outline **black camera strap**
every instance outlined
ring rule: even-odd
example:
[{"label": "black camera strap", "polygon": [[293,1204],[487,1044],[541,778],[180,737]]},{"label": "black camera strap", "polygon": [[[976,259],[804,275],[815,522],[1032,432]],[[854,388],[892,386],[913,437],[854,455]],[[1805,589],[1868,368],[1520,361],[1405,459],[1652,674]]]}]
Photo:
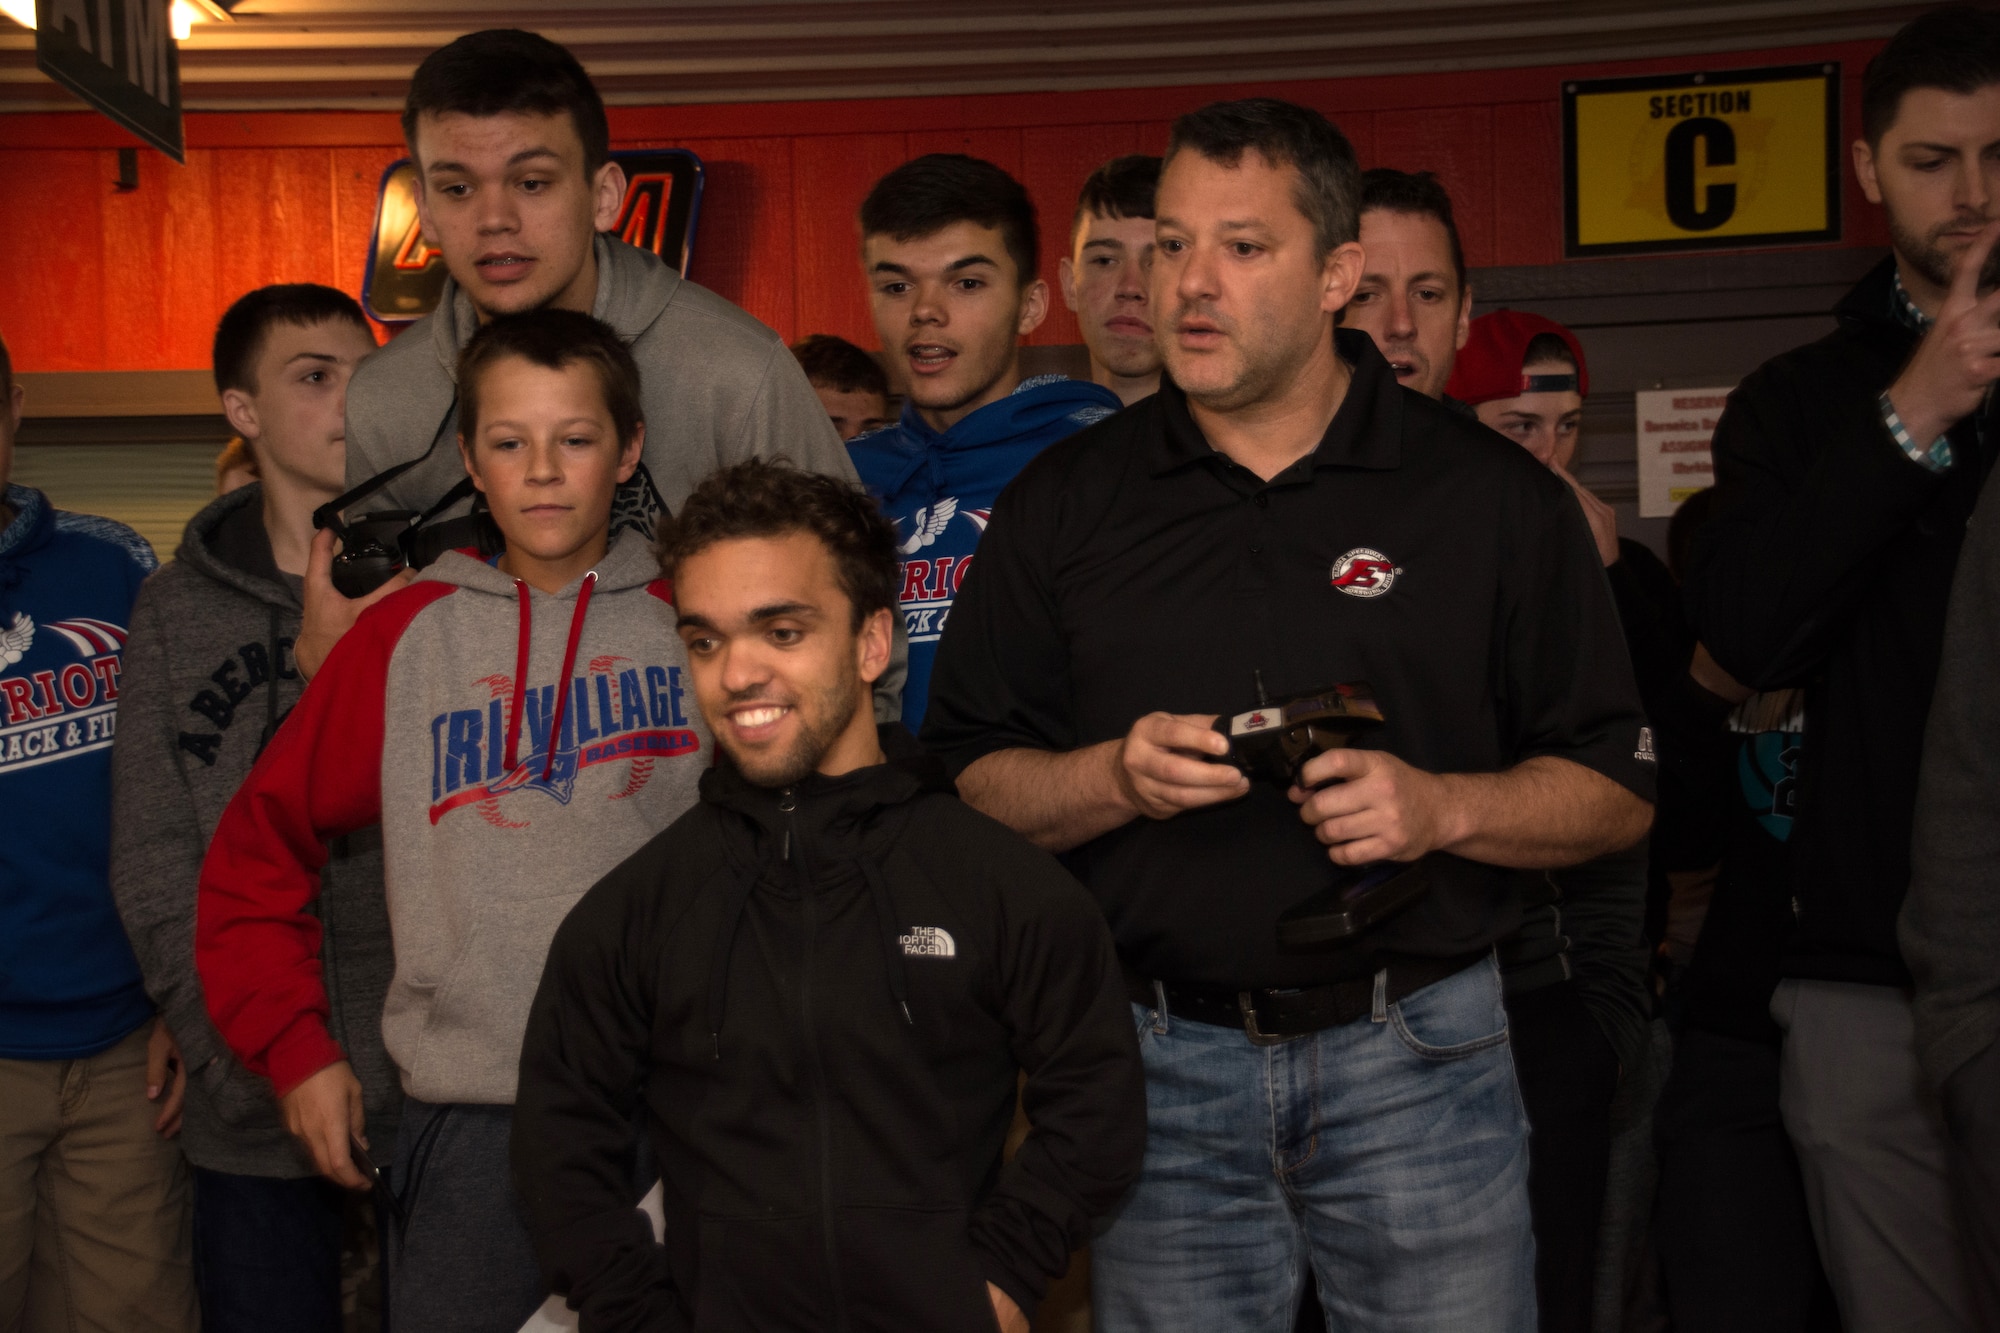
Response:
[{"label": "black camera strap", "polygon": [[[345,526],[341,516],[348,507],[384,488],[399,477],[425,462],[435,451],[456,410],[457,394],[455,388],[453,396],[426,449],[417,457],[378,473],[313,511],[314,530],[332,527],[337,536],[345,537]],[[462,498],[472,489],[468,478],[448,492],[445,499],[425,513],[419,524]]]}]

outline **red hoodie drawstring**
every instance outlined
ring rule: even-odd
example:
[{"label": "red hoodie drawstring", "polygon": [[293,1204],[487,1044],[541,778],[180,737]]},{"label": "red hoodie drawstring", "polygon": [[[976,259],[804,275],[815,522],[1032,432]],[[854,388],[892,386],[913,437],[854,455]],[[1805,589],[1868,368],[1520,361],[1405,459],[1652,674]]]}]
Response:
[{"label": "red hoodie drawstring", "polygon": [[505,746],[505,773],[512,774],[517,765],[518,743],[522,722],[532,631],[532,613],[529,588],[522,580],[515,580],[519,603],[519,629],[512,704]]},{"label": "red hoodie drawstring", "polygon": [[[596,571],[591,571],[584,577],[573,613],[550,726],[548,747],[542,777],[544,783],[549,780],[571,689],[571,681],[587,609],[597,577]],[[529,588],[523,581],[515,580],[519,601],[519,631],[512,714],[509,722],[505,756],[506,771],[511,774],[517,765],[518,745],[524,706],[532,629],[532,613]]]},{"label": "red hoodie drawstring", "polygon": [[585,577],[578,594],[576,608],[573,614],[551,724],[550,739],[542,776],[544,782],[549,781],[571,686],[572,674],[579,646],[586,610],[598,575],[592,570]]}]

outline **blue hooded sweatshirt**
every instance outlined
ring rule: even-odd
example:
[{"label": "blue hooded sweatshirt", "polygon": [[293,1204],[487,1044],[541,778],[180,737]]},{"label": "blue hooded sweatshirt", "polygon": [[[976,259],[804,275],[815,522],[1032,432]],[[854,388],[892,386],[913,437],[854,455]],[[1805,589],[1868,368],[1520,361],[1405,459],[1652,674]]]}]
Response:
[{"label": "blue hooded sweatshirt", "polygon": [[154,1012],[113,900],[108,874],[111,791],[110,766],[123,647],[138,586],[158,564],[148,544],[131,529],[106,519],[54,510],[40,491],[11,485],[5,495],[16,516],[0,533],[0,811],[5,811],[5,835],[0,838],[0,1059],[41,1060],[84,1058],[112,1046],[143,1024]]},{"label": "blue hooded sweatshirt", "polygon": [[1055,374],[1026,379],[1013,394],[973,411],[942,434],[932,429],[908,401],[897,424],[851,440],[848,446],[860,479],[895,523],[901,543],[900,603],[910,643],[908,675],[903,694],[903,723],[914,733],[921,727],[937,647],[953,601],[1000,492],[1042,449],[1120,410],[1122,401],[1104,387]]}]

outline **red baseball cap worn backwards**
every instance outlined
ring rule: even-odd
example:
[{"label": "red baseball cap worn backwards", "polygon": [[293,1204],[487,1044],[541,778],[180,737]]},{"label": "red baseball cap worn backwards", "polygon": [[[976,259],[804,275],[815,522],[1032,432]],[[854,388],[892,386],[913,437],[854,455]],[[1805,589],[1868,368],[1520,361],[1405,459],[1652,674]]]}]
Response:
[{"label": "red baseball cap worn backwards", "polygon": [[[1472,320],[1467,343],[1459,352],[1445,393],[1470,405],[1538,391],[1557,391],[1571,387],[1588,397],[1588,368],[1580,342],[1568,328],[1543,316],[1503,308]],[[1540,334],[1554,335],[1564,343],[1575,360],[1577,371],[1575,386],[1529,382],[1561,377],[1524,375],[1524,362],[1529,343]]]}]

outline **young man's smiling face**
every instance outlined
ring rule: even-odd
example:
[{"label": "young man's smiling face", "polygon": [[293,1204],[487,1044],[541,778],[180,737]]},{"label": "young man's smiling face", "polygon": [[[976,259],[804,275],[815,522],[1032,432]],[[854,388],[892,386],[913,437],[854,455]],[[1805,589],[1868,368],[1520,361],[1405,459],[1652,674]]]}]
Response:
[{"label": "young man's smiling face", "polygon": [[308,325],[274,322],[266,331],[251,369],[254,388],[229,389],[223,393],[223,405],[232,425],[250,443],[262,477],[273,483],[283,476],[307,491],[333,496],[344,489],[345,457],[344,403],[348,384],[360,361],[377,349],[371,332],[348,320],[335,318]]},{"label": "young man's smiling face", "polygon": [[1161,356],[1154,340],[1148,287],[1155,228],[1152,218],[1113,218],[1086,211],[1077,229],[1071,254],[1061,261],[1060,277],[1066,304],[1075,313],[1085,342],[1094,361],[1115,376],[1126,378],[1157,377]]},{"label": "young man's smiling face", "polygon": [[411,149],[420,174],[419,211],[425,235],[441,249],[448,271],[483,319],[549,305],[589,313],[597,290],[593,235],[615,225],[625,186],[623,171],[613,162],[587,172],[583,144],[570,115],[505,112],[483,117],[449,112],[420,116]]},{"label": "young man's smiling face", "polygon": [[935,430],[944,430],[975,409],[1010,394],[1019,382],[1018,343],[1041,323],[1047,311],[1047,285],[1032,276],[1024,285],[999,229],[961,220],[925,236],[903,240],[887,234],[868,235],[863,241],[863,264],[870,286],[872,315],[884,349],[901,364],[908,380],[908,396]]},{"label": "young man's smiling face", "polygon": [[1361,280],[1343,315],[1344,325],[1368,332],[1404,386],[1433,398],[1442,397],[1458,350],[1469,336],[1471,302],[1460,286],[1445,225],[1434,215],[1379,208],[1364,211],[1360,220],[1360,243],[1365,257]]},{"label": "young man's smiling face", "polygon": [[813,772],[839,773],[872,761],[877,756],[871,688],[888,664],[892,634],[890,611],[881,608],[855,625],[852,602],[841,585],[834,555],[817,536],[802,530],[771,536],[720,540],[681,560],[673,571],[673,597],[698,703],[718,742],[750,781],[765,788],[791,785]]},{"label": "young man's smiling face", "polygon": [[620,441],[598,370],[587,362],[571,362],[556,370],[519,356],[500,356],[482,370],[478,386],[478,416],[471,438],[460,437],[467,469],[507,542],[500,569],[547,593],[563,588],[594,566],[606,552],[613,493],[636,470],[643,442],[643,424],[628,441]]},{"label": "young man's smiling face", "polygon": [[1152,270],[1152,311],[1166,372],[1189,397],[1214,412],[1232,412],[1272,400],[1288,389],[1331,336],[1331,315],[1348,302],[1359,275],[1361,252],[1352,242],[1322,253],[1313,224],[1297,204],[1298,171],[1247,149],[1232,167],[1187,148],[1172,155],[1163,171],[1157,199],[1157,245]]}]

